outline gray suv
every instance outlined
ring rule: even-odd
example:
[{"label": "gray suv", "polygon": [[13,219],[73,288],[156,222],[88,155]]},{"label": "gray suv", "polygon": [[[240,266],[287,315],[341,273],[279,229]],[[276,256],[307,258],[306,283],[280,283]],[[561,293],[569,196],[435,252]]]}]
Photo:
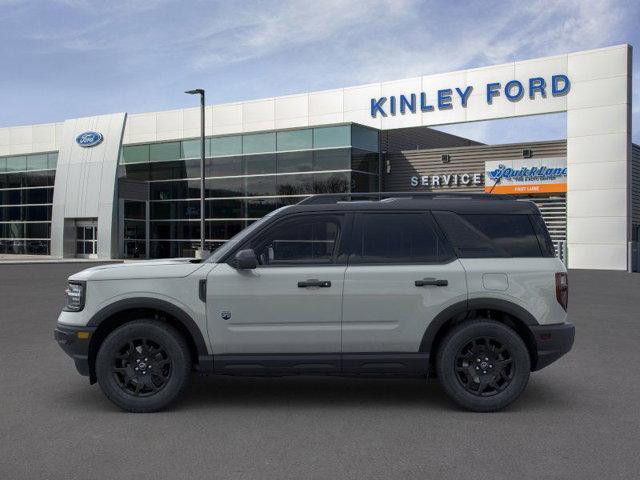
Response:
[{"label": "gray suv", "polygon": [[92,267],[68,278],[67,303],[59,317],[54,337],[74,361],[79,372],[100,385],[106,396],[122,409],[135,412],[157,411],[176,399],[186,387],[193,370],[223,375],[322,375],[436,378],[455,403],[472,411],[494,411],[509,405],[523,392],[531,372],[545,367],[571,349],[575,327],[567,321],[568,282],[566,269],[558,258],[538,208],[531,202],[511,200],[493,195],[338,194],[316,196],[277,210],[249,226],[213,253],[207,260],[173,259]]}]

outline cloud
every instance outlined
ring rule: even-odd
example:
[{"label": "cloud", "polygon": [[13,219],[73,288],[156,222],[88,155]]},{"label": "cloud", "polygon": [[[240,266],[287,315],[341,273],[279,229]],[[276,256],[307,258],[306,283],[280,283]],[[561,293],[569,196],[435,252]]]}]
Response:
[{"label": "cloud", "polygon": [[[214,87],[215,102],[244,100],[426,75],[605,46],[639,39],[635,22],[640,16],[640,3],[633,0],[567,0],[560,2],[553,0],[460,2],[448,0],[247,0],[240,1],[116,0],[97,2],[86,0],[59,0],[10,4],[2,0],[0,14],[6,27],[0,33],[0,53],[14,56],[3,63],[15,65],[11,72],[40,73],[42,59],[53,58],[65,64],[64,87],[73,91],[71,73],[84,82],[90,69],[73,60],[81,53],[92,53],[92,69],[102,75],[105,107],[133,111],[149,108],[177,108],[164,95],[185,83]],[[117,106],[109,96],[124,91],[134,91],[125,102]],[[639,115],[640,89],[634,89],[634,117]],[[56,118],[64,118],[70,112],[61,112]],[[640,61],[633,70],[638,78]]]}]

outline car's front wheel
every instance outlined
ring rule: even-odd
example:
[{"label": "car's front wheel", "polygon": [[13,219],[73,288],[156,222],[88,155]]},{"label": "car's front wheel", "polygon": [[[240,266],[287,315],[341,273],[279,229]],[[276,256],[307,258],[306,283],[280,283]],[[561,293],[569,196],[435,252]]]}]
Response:
[{"label": "car's front wheel", "polygon": [[119,327],[108,335],[100,346],[96,360],[96,374],[99,385],[106,396],[119,407],[130,412],[152,412],[164,408],[176,399],[185,389],[191,373],[191,359],[186,341],[176,329],[162,322],[151,320],[136,320]]},{"label": "car's front wheel", "polygon": [[447,333],[440,346],[436,361],[436,368],[439,381],[448,396],[459,405],[469,410],[480,412],[496,411],[507,406],[517,399],[526,387],[530,373],[530,357],[526,346],[518,334],[508,326],[492,320],[470,320],[458,324]]}]

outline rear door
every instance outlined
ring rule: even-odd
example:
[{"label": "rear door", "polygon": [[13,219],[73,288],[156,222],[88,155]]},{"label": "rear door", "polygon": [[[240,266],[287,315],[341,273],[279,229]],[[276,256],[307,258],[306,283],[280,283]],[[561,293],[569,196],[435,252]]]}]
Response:
[{"label": "rear door", "polygon": [[[356,215],[354,224],[352,248],[344,284],[342,345],[343,365],[349,366],[348,355],[359,352],[378,353],[417,353],[423,336],[428,325],[436,315],[449,306],[467,299],[465,271],[437,227],[430,212],[363,212]],[[393,361],[393,355],[387,357]]]}]

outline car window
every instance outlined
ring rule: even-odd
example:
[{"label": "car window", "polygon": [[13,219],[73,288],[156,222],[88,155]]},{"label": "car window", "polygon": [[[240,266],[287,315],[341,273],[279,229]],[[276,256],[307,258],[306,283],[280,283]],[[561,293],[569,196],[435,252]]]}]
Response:
[{"label": "car window", "polygon": [[358,223],[354,256],[353,261],[357,263],[421,263],[442,262],[452,258],[453,254],[449,247],[433,228],[430,215],[423,213],[368,213],[358,216]]},{"label": "car window", "polygon": [[313,264],[333,263],[340,232],[340,217],[330,216],[305,215],[293,219],[281,221],[268,231],[251,246],[255,251],[260,265]]},{"label": "car window", "polygon": [[460,257],[468,258],[489,257],[541,257],[542,253],[535,230],[528,215],[510,214],[463,214],[459,215],[451,212],[434,212],[434,216],[445,232]]}]

